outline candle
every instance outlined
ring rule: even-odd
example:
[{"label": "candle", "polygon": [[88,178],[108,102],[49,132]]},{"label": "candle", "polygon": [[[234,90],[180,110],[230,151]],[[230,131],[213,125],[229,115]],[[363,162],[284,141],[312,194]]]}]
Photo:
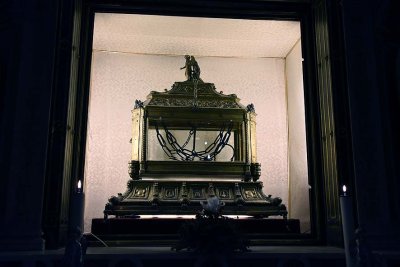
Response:
[{"label": "candle", "polygon": [[82,185],[81,180],[78,180],[77,187],[77,193],[81,193],[82,191]]},{"label": "candle", "polygon": [[346,185],[342,185],[342,193],[340,197],[341,214],[342,220],[342,224],[344,243],[345,252],[346,260],[346,266],[349,267],[355,266],[355,259],[352,252],[354,249],[355,242],[354,227],[353,215],[352,198],[348,192]]},{"label": "candle", "polygon": [[78,227],[83,231],[84,206],[85,200],[85,195],[83,191],[82,183],[83,182],[79,179],[76,186],[74,191],[71,196],[70,209],[70,216],[69,225],[70,229],[74,230]]}]

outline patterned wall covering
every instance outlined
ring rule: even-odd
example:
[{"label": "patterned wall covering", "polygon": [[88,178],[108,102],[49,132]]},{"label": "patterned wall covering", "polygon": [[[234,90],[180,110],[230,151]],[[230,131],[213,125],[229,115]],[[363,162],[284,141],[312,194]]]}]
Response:
[{"label": "patterned wall covering", "polygon": [[[128,178],[128,163],[130,159],[131,148],[129,141],[131,137],[131,112],[135,99],[144,99],[151,90],[161,91],[165,88],[170,88],[173,82],[184,80],[184,71],[178,70],[184,63],[183,56],[158,56],[127,54],[123,53],[95,52],[93,57],[88,128],[87,148],[85,168],[86,190],[86,210],[85,214],[86,230],[90,228],[90,218],[97,217],[102,217],[102,211],[108,197],[119,192],[123,192]],[[214,82],[218,90],[236,94],[240,97],[243,104],[255,103],[257,115],[258,155],[262,168],[262,174],[261,179],[264,183],[264,191],[269,194],[282,197],[284,202],[288,202],[288,178],[287,149],[288,145],[287,128],[287,114],[285,88],[285,61],[281,59],[246,59],[230,58],[198,57],[197,59],[202,69],[202,80]]]},{"label": "patterned wall covering", "polygon": [[191,18],[112,14],[96,14],[93,49],[86,160],[85,165],[86,194],[85,231],[90,231],[91,218],[102,217],[104,205],[109,197],[125,190],[128,177],[128,163],[130,159],[131,147],[129,141],[131,137],[131,112],[135,99],[145,100],[148,93],[153,90],[160,91],[170,88],[174,81],[185,81],[184,70],[178,69],[184,65],[184,54],[194,54],[201,68],[201,77],[204,81],[214,83],[218,91],[222,91],[226,94],[237,94],[243,105],[253,103],[256,109],[257,119],[258,158],[262,168],[261,180],[264,184],[264,193],[282,197],[284,203],[289,204],[288,151],[288,122],[285,69],[285,58],[300,36],[299,22],[279,21],[259,21],[203,18]]},{"label": "patterned wall covering", "polygon": [[300,219],[301,232],[305,232],[310,230],[310,217],[309,198],[309,191],[306,142],[305,135],[306,132],[305,127],[304,94],[302,71],[302,65],[301,44],[299,41],[286,58],[286,73],[288,105],[288,125],[289,139],[288,143],[289,147],[289,205],[289,217]]},{"label": "patterned wall covering", "polygon": [[230,57],[279,57],[284,58],[289,52],[300,37],[300,27],[299,22],[293,21],[263,20],[251,20],[208,18],[179,17],[163,16],[99,13],[95,16],[95,33],[93,41],[94,50],[116,51],[130,53],[170,55],[182,55],[187,54],[207,56]]}]

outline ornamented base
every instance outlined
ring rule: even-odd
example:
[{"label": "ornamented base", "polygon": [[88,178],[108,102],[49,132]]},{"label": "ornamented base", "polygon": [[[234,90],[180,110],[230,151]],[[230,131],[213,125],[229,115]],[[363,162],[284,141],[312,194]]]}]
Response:
[{"label": "ornamented base", "polygon": [[200,201],[205,201],[209,197],[216,196],[225,203],[222,213],[225,215],[248,215],[257,217],[282,216],[286,219],[287,211],[285,206],[280,198],[274,198],[264,195],[261,182],[236,182],[220,181],[216,182],[200,181],[163,181],[129,180],[127,192],[111,197],[105,207],[104,214],[106,219],[110,214],[119,217],[137,215],[167,214],[188,215],[198,213],[201,209]]}]

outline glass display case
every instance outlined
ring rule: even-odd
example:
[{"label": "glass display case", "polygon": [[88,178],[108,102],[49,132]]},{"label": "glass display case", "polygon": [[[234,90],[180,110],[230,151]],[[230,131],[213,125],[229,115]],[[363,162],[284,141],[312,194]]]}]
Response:
[{"label": "glass display case", "polygon": [[103,212],[106,218],[110,215],[120,216],[150,214],[194,214],[200,211],[201,207],[199,202],[215,195],[225,203],[223,214],[246,215],[265,217],[273,215],[287,216],[287,209],[280,198],[265,195],[262,191],[263,186],[259,179],[261,172],[261,165],[257,162],[256,119],[255,107],[251,104],[245,106],[240,103],[240,99],[234,94],[227,95],[222,92],[218,92],[213,83],[204,82],[200,77],[200,69],[193,56],[186,56],[186,81],[175,82],[170,90],[162,92],[152,91],[145,101],[136,100],[132,114],[132,157],[129,168],[131,178],[128,182],[126,192],[110,198]]}]

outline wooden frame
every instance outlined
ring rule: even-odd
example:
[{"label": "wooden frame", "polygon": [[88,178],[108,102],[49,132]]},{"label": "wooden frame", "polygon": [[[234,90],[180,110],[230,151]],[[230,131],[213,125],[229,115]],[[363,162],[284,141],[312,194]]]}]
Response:
[{"label": "wooden frame", "polygon": [[[328,45],[335,41],[341,41],[340,9],[337,4],[330,5],[328,11],[324,0],[312,4],[308,0],[276,1],[261,0],[241,1],[181,1],[177,0],[165,1],[99,1],[93,0],[77,1],[65,6],[64,16],[60,16],[60,22],[67,29],[64,33],[61,26],[59,39],[64,39],[71,44],[71,49],[63,52],[64,47],[59,47],[58,60],[63,60],[63,66],[70,66],[68,77],[57,77],[61,70],[56,71],[56,80],[64,86],[55,87],[52,110],[52,124],[66,130],[66,136],[58,136],[51,133],[49,139],[49,155],[45,191],[43,227],[49,247],[56,247],[63,243],[67,233],[70,194],[79,176],[83,178],[85,151],[88,103],[94,16],[95,12],[107,12],[160,15],[247,19],[297,20],[301,22],[304,77],[307,147],[311,210],[311,234],[306,236],[272,238],[261,233],[255,240],[255,244],[341,244],[341,232],[338,199],[338,185],[343,182],[352,183],[351,159],[351,135],[348,125],[348,109],[334,112],[334,107],[341,103],[346,107],[347,103],[345,75],[343,71],[345,64],[343,57],[344,49],[340,46],[335,51],[335,56],[342,59],[335,62],[330,61],[331,49]],[[337,142],[335,124],[339,125],[340,138]],[[338,30],[331,34],[331,28]],[[329,17],[328,13],[337,15]],[[343,179],[338,179],[339,173]]]}]

